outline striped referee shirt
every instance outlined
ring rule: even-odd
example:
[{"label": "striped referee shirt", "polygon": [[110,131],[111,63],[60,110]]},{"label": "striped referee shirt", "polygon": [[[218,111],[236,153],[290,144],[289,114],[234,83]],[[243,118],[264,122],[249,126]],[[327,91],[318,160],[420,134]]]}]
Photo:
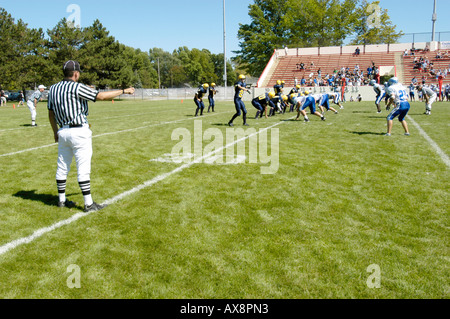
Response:
[{"label": "striped referee shirt", "polygon": [[87,124],[88,108],[88,101],[95,102],[99,93],[97,90],[92,89],[86,85],[69,80],[64,80],[50,87],[48,97],[48,109],[53,111],[55,114],[56,121],[60,127],[67,125],[76,125]]}]

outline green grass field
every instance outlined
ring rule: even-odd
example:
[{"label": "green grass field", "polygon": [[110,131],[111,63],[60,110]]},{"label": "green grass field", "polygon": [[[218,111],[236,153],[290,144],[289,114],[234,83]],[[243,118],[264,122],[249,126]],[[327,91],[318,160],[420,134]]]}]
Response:
[{"label": "green grass field", "polygon": [[[326,122],[311,116],[311,123],[290,121],[292,114],[279,115],[268,119],[254,120],[255,109],[247,102],[250,127],[257,130],[279,124],[279,170],[273,175],[261,175],[262,164],[213,165],[198,163],[176,171],[182,164],[151,161],[171,152],[177,142],[171,139],[172,131],[183,127],[194,133],[194,103],[190,101],[118,101],[91,104],[89,117],[93,133],[92,189],[94,200],[103,203],[162,175],[161,180],[121,198],[100,212],[94,213],[37,237],[31,241],[5,250],[0,256],[0,298],[190,298],[260,299],[359,298],[449,298],[449,167],[410,122],[411,137],[405,137],[399,123],[395,120],[392,137],[385,137],[387,111],[377,115],[372,102],[347,103],[338,115],[328,113]],[[83,199],[76,180],[76,167],[74,162],[68,179],[67,196],[81,207],[74,209],[58,209],[55,178],[57,149],[47,117],[46,104],[41,102],[38,108],[38,128],[30,128],[30,114],[27,108],[0,108],[0,229],[0,252],[7,245],[82,212]],[[449,129],[450,122],[449,103],[436,102],[431,116],[425,116],[423,103],[413,103],[409,114],[446,154],[450,154]],[[234,109],[232,102],[218,102],[215,113],[201,117],[203,129],[215,128],[225,133]],[[81,288],[70,289],[67,284],[70,264],[79,266]],[[381,288],[369,288],[367,281],[373,273],[366,271],[370,265],[378,265],[381,272]],[[242,128],[240,118],[235,121],[236,128]]]}]

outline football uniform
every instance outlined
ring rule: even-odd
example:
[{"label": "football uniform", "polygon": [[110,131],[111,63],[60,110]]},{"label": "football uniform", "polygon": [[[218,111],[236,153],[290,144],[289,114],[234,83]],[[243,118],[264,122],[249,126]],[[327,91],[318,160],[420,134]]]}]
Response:
[{"label": "football uniform", "polygon": [[392,111],[387,118],[388,120],[392,120],[397,117],[401,123],[406,116],[409,111],[410,107],[407,96],[408,96],[405,88],[402,84],[398,83],[389,87],[389,96],[394,99],[395,107]]}]

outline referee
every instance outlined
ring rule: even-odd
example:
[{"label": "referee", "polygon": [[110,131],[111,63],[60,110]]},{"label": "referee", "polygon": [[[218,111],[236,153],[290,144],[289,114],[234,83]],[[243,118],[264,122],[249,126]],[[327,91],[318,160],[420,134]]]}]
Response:
[{"label": "referee", "polygon": [[49,88],[48,100],[49,120],[53,130],[55,142],[58,142],[58,154],[56,180],[59,197],[58,207],[75,207],[76,203],[66,200],[66,183],[71,164],[74,156],[76,161],[78,177],[78,182],[84,198],[84,212],[88,213],[100,210],[106,206],[94,202],[92,198],[90,184],[91,162],[93,152],[92,147],[92,133],[87,119],[88,111],[88,101],[94,102],[97,100],[110,100],[123,94],[134,94],[135,89],[131,88],[106,92],[100,92],[78,82],[82,71],[78,62],[70,60],[64,64],[63,69],[65,79]]}]

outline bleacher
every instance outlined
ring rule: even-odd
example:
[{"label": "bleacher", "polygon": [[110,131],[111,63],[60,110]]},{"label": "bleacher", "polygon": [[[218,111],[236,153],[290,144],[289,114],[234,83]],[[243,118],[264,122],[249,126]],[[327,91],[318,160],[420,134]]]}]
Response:
[{"label": "bleacher", "polygon": [[[357,56],[350,54],[307,55],[297,56],[291,56],[281,57],[277,66],[273,72],[266,86],[269,87],[274,86],[277,80],[285,80],[286,86],[290,87],[294,86],[294,78],[297,78],[299,82],[303,76],[308,81],[310,73],[313,72],[315,77],[317,77],[317,72],[320,67],[322,79],[327,74],[333,74],[335,69],[339,71],[342,67],[349,68],[352,72],[357,64],[366,75],[367,69],[374,62],[376,66],[391,66],[395,65],[395,52],[388,53],[362,53]],[[298,69],[297,64],[303,63],[306,69],[302,71]],[[311,62],[315,65],[311,68]]]},{"label": "bleacher", "polygon": [[[438,82],[435,76],[431,75],[427,72],[420,72],[416,69],[414,69],[414,59],[416,56],[419,60],[420,56],[427,57],[431,64],[433,63],[434,70],[437,71],[447,69],[449,69],[450,65],[450,55],[447,55],[447,50],[438,50],[440,51],[427,52],[419,51],[421,52],[416,52],[414,56],[409,55],[403,57],[404,65],[404,83],[408,85],[415,76],[419,83],[421,82],[422,76],[426,76],[426,84],[437,84]],[[450,72],[444,80],[444,84],[450,84]],[[440,59],[435,58],[439,52],[445,56]]]}]

